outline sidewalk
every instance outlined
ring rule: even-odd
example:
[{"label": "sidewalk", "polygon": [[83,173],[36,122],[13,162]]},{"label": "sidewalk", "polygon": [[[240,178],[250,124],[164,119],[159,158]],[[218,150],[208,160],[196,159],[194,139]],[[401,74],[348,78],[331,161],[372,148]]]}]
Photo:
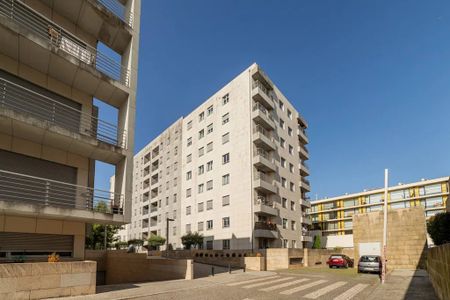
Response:
[{"label": "sidewalk", "polygon": [[426,270],[395,270],[387,276],[385,284],[380,284],[372,294],[370,295],[369,300],[378,300],[382,299],[397,300],[404,300],[402,299],[411,300],[421,300],[425,299],[430,300],[438,300],[427,274]]}]

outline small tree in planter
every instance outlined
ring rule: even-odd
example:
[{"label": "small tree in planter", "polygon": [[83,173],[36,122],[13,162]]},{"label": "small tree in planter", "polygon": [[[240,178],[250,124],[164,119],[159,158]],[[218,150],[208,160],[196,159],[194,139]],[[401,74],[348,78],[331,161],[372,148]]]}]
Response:
[{"label": "small tree in planter", "polygon": [[203,245],[203,235],[198,233],[199,232],[196,232],[192,233],[188,233],[181,237],[182,244],[183,244],[186,249],[190,249],[194,246],[201,247],[199,246]]},{"label": "small tree in planter", "polygon": [[429,219],[427,223],[427,230],[435,245],[441,245],[446,243],[450,243],[450,213],[449,212],[445,213],[439,213]]},{"label": "small tree in planter", "polygon": [[314,238],[314,240],[312,248],[315,249],[321,249],[321,240],[320,235],[315,235]]},{"label": "small tree in planter", "polygon": [[149,250],[159,250],[159,247],[165,244],[166,239],[158,235],[151,235],[148,239],[148,246]]}]

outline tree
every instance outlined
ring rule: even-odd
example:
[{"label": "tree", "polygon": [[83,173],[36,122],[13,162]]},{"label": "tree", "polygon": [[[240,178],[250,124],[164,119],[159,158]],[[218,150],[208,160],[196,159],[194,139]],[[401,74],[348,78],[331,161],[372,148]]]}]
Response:
[{"label": "tree", "polygon": [[202,235],[197,232],[193,233],[188,233],[181,237],[182,244],[183,244],[186,249],[191,249],[192,246],[196,246],[201,247],[199,246],[203,245],[203,235]]},{"label": "tree", "polygon": [[148,247],[153,250],[156,250],[160,248],[158,247],[165,244],[166,239],[158,235],[151,235],[148,239]]},{"label": "tree", "polygon": [[321,239],[320,235],[315,235],[314,238],[314,240],[312,248],[315,249],[320,249],[321,247]]},{"label": "tree", "polygon": [[[105,225],[101,224],[92,224],[88,234],[86,237],[86,248],[89,249],[97,250],[101,249],[105,249]],[[114,244],[118,241],[118,238],[115,236],[120,228],[120,226],[106,225],[107,234],[106,236],[107,244],[107,248],[112,248]]]},{"label": "tree", "polygon": [[427,230],[429,234],[435,245],[441,245],[445,243],[450,243],[450,212],[445,213],[439,213],[429,219],[427,223]]}]

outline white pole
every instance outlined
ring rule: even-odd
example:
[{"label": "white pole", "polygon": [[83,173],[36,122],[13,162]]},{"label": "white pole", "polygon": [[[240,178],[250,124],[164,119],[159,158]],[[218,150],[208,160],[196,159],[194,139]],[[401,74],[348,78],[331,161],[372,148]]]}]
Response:
[{"label": "white pole", "polygon": [[383,240],[382,267],[381,282],[383,283],[385,282],[386,270],[387,255],[386,251],[387,239],[387,221],[388,199],[388,169],[385,169],[385,175],[384,196],[384,207],[383,228]]}]

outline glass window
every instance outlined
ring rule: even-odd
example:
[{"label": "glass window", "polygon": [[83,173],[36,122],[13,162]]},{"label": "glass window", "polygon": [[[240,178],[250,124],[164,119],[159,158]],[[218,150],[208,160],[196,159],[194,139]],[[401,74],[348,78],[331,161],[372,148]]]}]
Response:
[{"label": "glass window", "polygon": [[211,171],[213,168],[213,161],[209,161],[207,164],[207,171]]},{"label": "glass window", "polygon": [[223,155],[222,158],[222,163],[225,164],[229,163],[230,161],[230,155],[231,154],[227,153]]},{"label": "glass window", "polygon": [[198,204],[198,212],[203,212],[204,208],[204,204],[205,203],[201,202],[199,203]]},{"label": "glass window", "polygon": [[190,155],[187,155],[186,159],[187,163],[190,163],[192,160],[192,154],[188,154]]},{"label": "glass window", "polygon": [[227,133],[223,135],[222,138],[222,144],[225,144],[229,142],[229,133]]},{"label": "glass window", "polygon": [[226,185],[229,184],[230,180],[230,175],[228,174],[224,175],[222,177],[222,185]]},{"label": "glass window", "polygon": [[202,139],[203,138],[205,134],[204,133],[204,129],[203,129],[201,130],[200,130],[198,135],[198,139]]},{"label": "glass window", "polygon": [[391,209],[398,209],[403,208],[410,207],[410,203],[407,201],[403,201],[401,202],[391,203],[390,206]]},{"label": "glass window", "polygon": [[365,196],[366,204],[370,204],[381,203],[383,202],[383,198],[382,194],[377,194],[373,195]]},{"label": "glass window", "polygon": [[223,115],[222,118],[222,125],[224,125],[228,123],[229,121],[229,113],[227,113]]},{"label": "glass window", "polygon": [[190,130],[192,127],[192,120],[188,122],[187,125],[187,130]]},{"label": "glass window", "polygon": [[288,220],[284,218],[283,217],[282,224],[283,229],[287,229]]},{"label": "glass window", "polygon": [[191,137],[187,139],[187,147],[188,147],[192,145],[192,137]]},{"label": "glass window", "polygon": [[355,199],[351,199],[347,200],[344,200],[343,202],[343,206],[345,207],[349,207],[356,206],[357,204],[357,200]]},{"label": "glass window", "polygon": [[226,206],[230,204],[230,196],[228,195],[226,195],[222,197],[222,206]]},{"label": "glass window", "polygon": [[223,224],[223,228],[227,228],[230,227],[230,218],[228,217],[224,217],[222,220]]},{"label": "glass window", "polygon": [[207,152],[211,152],[213,149],[213,142],[211,142],[207,144]]},{"label": "glass window", "polygon": [[191,188],[190,188],[186,190],[186,195],[187,199],[189,197],[191,197]]},{"label": "glass window", "polygon": [[229,95],[228,93],[226,94],[222,97],[222,105],[224,105],[228,103],[229,101]]},{"label": "glass window", "polygon": [[207,108],[207,116],[210,116],[213,112],[213,107],[211,104],[211,106]]},{"label": "glass window", "polygon": [[344,220],[344,228],[351,228],[353,224],[354,223],[350,220],[346,220],[345,222]]},{"label": "glass window", "polygon": [[189,233],[191,232],[191,224],[186,224],[186,232]]},{"label": "glass window", "polygon": [[204,165],[202,165],[198,167],[198,174],[200,175],[204,173]]},{"label": "glass window", "polygon": [[419,194],[421,195],[425,195],[441,193],[442,192],[441,185],[442,184],[434,184],[432,185],[428,185],[424,187],[419,188]]},{"label": "glass window", "polygon": [[198,152],[200,153],[198,154],[199,156],[200,157],[204,155],[204,147],[200,147],[202,148],[199,148]]},{"label": "glass window", "polygon": [[202,222],[198,222],[198,231],[203,231],[204,223]]},{"label": "glass window", "polygon": [[192,171],[188,171],[186,174],[186,180],[188,180],[192,179]]},{"label": "glass window", "polygon": [[207,189],[208,191],[213,189],[213,180],[211,180],[207,182]]},{"label": "glass window", "polygon": [[205,115],[204,112],[201,112],[199,115],[199,122],[204,120]]},{"label": "glass window", "polygon": [[427,198],[425,201],[421,200],[423,206],[423,202],[425,202],[425,207],[428,208],[435,208],[440,207],[444,205],[442,197],[435,197],[431,198]]},{"label": "glass window", "polygon": [[208,200],[207,202],[206,209],[208,210],[212,210],[213,208],[213,200]]},{"label": "glass window", "polygon": [[186,215],[190,215],[191,213],[191,206],[187,206],[186,209]]},{"label": "glass window", "polygon": [[207,223],[207,230],[209,230],[213,229],[213,220],[208,220]]},{"label": "glass window", "polygon": [[230,248],[230,240],[228,239],[224,240],[222,240],[222,249],[225,250],[229,250]]},{"label": "glass window", "polygon": [[209,134],[213,132],[213,124],[212,123],[208,125],[207,128],[207,134]]},{"label": "glass window", "polygon": [[203,193],[204,189],[204,184],[199,184],[198,187],[198,191],[199,195],[201,193]]}]

